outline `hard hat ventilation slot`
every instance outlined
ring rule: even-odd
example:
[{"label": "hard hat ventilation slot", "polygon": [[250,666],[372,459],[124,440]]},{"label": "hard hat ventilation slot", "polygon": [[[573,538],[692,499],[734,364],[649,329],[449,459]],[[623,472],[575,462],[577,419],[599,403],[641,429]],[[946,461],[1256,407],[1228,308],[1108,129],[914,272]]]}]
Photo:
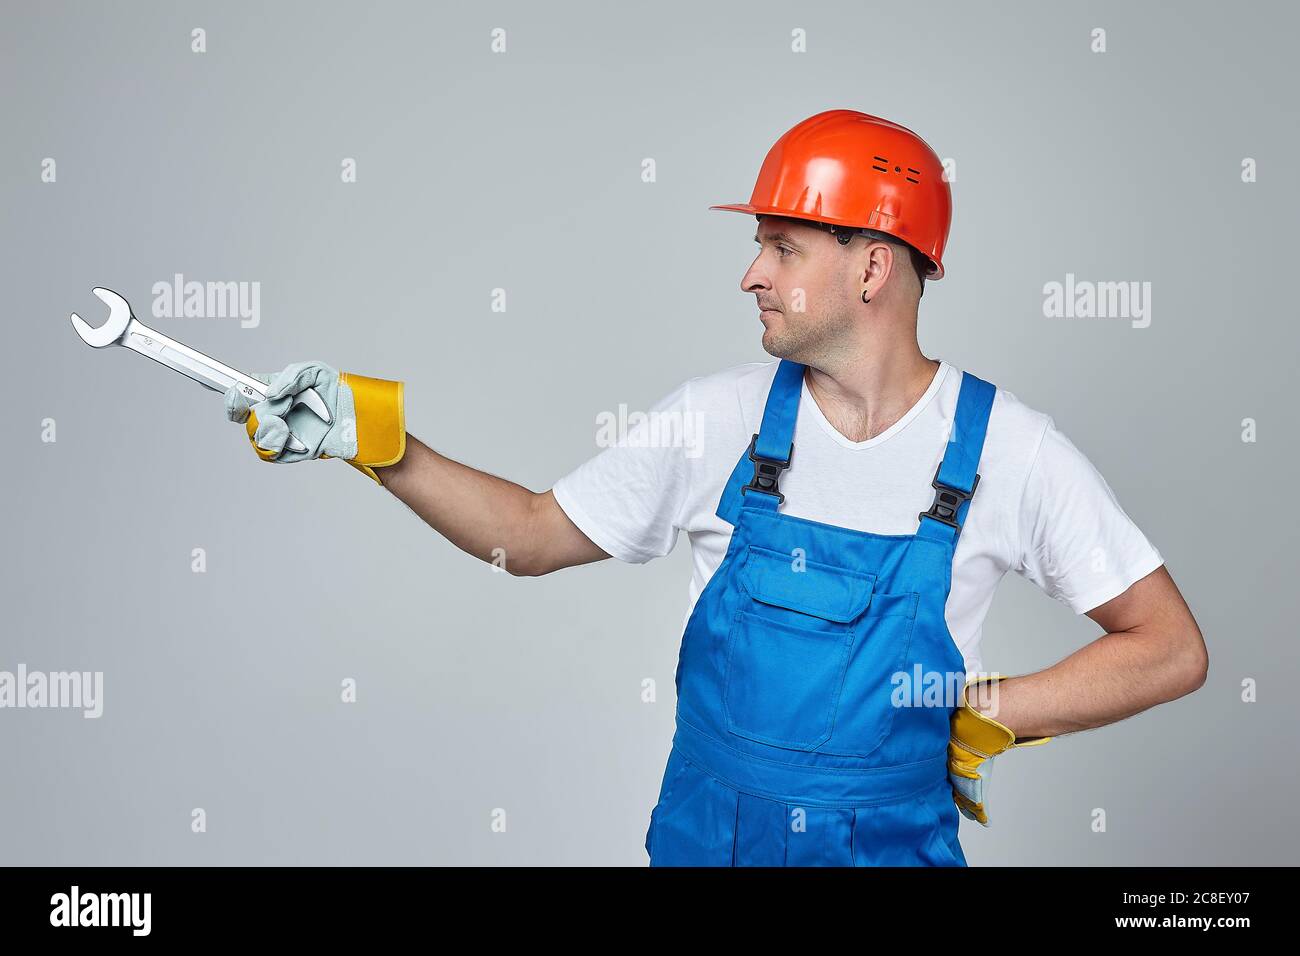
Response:
[{"label": "hard hat ventilation slot", "polygon": [[[879,156],[873,156],[874,160],[881,165],[873,163],[871,168],[875,170],[886,174],[891,172],[889,160],[887,158]],[[920,180],[921,171],[911,167],[907,167],[907,173],[911,175],[905,175],[905,180],[911,183],[919,184]],[[895,173],[901,173],[904,169],[896,164],[891,171]]]}]

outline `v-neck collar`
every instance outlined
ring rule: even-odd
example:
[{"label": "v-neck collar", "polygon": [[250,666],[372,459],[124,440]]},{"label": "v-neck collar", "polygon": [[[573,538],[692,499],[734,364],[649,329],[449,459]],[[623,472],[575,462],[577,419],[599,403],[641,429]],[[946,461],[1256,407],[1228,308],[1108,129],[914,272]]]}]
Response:
[{"label": "v-neck collar", "polygon": [[883,443],[902,431],[917,416],[939,391],[951,367],[946,361],[940,360],[940,365],[927,389],[908,411],[886,430],[867,440],[859,442],[851,441],[836,429],[825,416],[809,389],[806,374],[801,382],[801,407],[806,407],[813,418],[824,431],[838,444],[848,449],[866,449]]}]

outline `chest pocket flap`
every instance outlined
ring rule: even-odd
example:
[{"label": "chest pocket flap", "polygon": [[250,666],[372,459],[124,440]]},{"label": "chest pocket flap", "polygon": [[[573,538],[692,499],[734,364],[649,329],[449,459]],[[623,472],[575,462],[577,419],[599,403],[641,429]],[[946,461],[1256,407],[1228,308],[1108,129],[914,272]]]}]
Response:
[{"label": "chest pocket flap", "polygon": [[751,545],[748,550],[741,579],[750,596],[760,602],[808,614],[831,621],[843,623],[851,622],[864,612],[870,603],[876,578],[869,574]]}]

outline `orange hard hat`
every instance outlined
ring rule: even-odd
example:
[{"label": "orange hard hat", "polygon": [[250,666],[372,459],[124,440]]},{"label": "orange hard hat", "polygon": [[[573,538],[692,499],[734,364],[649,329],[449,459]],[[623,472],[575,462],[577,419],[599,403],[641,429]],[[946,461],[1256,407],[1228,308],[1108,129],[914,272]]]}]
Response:
[{"label": "orange hard hat", "polygon": [[942,259],[951,221],[951,191],[940,159],[918,135],[899,124],[854,110],[838,109],[819,113],[790,128],[769,150],[760,170],[749,202],[710,206],[715,209],[788,217],[827,224],[843,243],[860,231],[883,233],[909,244],[930,261],[926,278],[939,279],[944,275]]}]

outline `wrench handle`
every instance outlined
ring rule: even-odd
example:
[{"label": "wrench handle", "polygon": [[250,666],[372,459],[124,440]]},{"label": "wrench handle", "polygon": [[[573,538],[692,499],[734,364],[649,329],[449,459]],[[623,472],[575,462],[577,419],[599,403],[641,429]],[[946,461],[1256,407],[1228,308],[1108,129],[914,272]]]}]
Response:
[{"label": "wrench handle", "polygon": [[[121,339],[122,345],[179,372],[209,389],[223,393],[233,385],[237,385],[251,403],[265,399],[268,387],[260,381],[147,327],[133,317]],[[327,406],[315,389],[306,389],[295,397],[295,404],[304,404],[327,424],[332,420]],[[286,446],[290,451],[303,452],[308,448],[296,435],[290,434]]]},{"label": "wrench handle", "polygon": [[248,398],[259,400],[264,399],[266,394],[265,384],[198,351],[144,326],[136,320],[132,319],[121,341],[122,345],[181,373],[209,389],[223,393],[233,385],[237,385]]}]

